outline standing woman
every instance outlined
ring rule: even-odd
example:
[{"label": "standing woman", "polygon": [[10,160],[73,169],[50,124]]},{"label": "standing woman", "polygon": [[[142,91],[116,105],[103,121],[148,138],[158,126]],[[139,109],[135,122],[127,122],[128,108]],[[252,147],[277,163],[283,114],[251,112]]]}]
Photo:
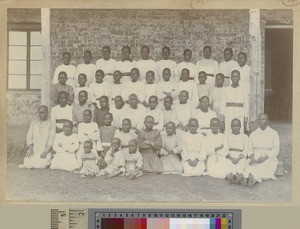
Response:
[{"label": "standing woman", "polygon": [[239,82],[240,80],[240,75],[239,71],[235,70],[231,72],[231,78],[232,82],[231,86],[226,87],[224,90],[221,107],[221,114],[223,118],[223,120],[225,124],[225,133],[228,133],[227,134],[231,132],[231,121],[235,118],[239,119],[242,125],[241,129],[243,133],[246,129],[249,115],[249,105],[248,94],[244,87],[240,86]]},{"label": "standing woman", "polygon": [[136,62],[131,57],[131,48],[128,46],[124,46],[122,49],[121,56],[121,60],[116,62],[116,66],[115,69],[116,70],[120,71],[122,73],[122,77],[121,82],[122,83],[126,82],[131,81],[131,71],[134,67],[135,69]]}]

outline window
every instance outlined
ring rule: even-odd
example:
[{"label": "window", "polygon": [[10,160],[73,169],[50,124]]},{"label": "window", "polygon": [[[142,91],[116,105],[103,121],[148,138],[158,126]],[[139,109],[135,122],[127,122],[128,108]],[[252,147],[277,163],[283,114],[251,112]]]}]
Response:
[{"label": "window", "polygon": [[8,86],[7,84],[8,89],[38,90],[41,89],[42,65],[42,43],[41,28],[40,24],[15,24],[7,26],[9,30],[8,33]]}]

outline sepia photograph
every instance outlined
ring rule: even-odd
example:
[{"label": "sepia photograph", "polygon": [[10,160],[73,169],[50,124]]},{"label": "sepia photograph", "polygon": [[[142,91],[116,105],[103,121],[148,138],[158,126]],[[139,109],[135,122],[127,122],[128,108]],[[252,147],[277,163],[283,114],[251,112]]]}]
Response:
[{"label": "sepia photograph", "polygon": [[292,122],[293,100],[293,9],[91,9],[9,8],[7,13],[7,48],[6,110],[7,137],[6,201],[51,201],[114,202],[119,201],[208,203],[213,202],[288,203],[292,201]]}]

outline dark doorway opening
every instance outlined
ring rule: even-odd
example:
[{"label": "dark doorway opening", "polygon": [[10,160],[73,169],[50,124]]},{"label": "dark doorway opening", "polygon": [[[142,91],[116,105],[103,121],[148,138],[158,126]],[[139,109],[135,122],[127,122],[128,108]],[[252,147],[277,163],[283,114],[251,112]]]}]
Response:
[{"label": "dark doorway opening", "polygon": [[290,28],[278,28],[266,28],[265,31],[265,112],[269,114],[271,120],[279,120],[290,121],[292,118],[292,101],[293,63],[293,29],[289,27]]}]

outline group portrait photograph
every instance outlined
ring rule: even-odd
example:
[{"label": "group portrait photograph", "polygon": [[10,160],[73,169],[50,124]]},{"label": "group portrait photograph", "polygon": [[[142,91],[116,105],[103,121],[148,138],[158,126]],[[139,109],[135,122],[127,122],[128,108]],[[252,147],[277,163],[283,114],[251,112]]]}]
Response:
[{"label": "group portrait photograph", "polygon": [[9,8],[7,14],[7,55],[6,104],[7,142],[6,201],[75,201],[186,202],[190,203],[203,202],[272,202],[279,203],[292,201],[292,124],[293,102],[293,9],[102,9],[16,8]]}]

